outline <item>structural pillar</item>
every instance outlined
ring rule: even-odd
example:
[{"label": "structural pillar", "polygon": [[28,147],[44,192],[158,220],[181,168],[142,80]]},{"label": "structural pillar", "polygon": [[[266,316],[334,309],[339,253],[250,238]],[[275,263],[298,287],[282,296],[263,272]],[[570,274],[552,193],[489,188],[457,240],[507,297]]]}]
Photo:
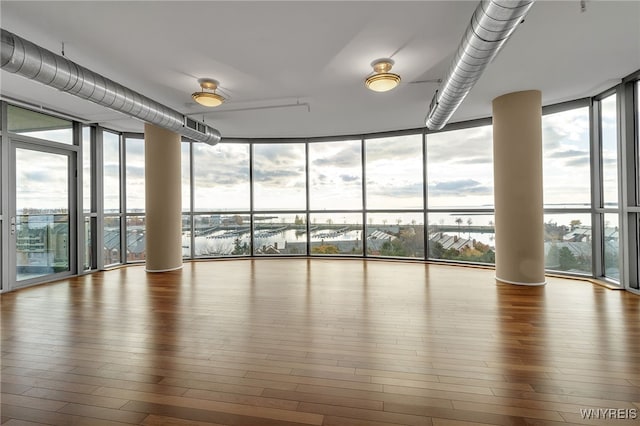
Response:
[{"label": "structural pillar", "polygon": [[146,212],[146,272],[164,272],[182,268],[181,181],[181,137],[177,133],[146,123],[145,128],[145,192],[146,200],[145,204]]},{"label": "structural pillar", "polygon": [[496,265],[496,279],[504,283],[524,285],[545,285],[544,264],[544,236],[542,160],[541,91],[532,90],[507,94],[493,99],[493,131]]}]

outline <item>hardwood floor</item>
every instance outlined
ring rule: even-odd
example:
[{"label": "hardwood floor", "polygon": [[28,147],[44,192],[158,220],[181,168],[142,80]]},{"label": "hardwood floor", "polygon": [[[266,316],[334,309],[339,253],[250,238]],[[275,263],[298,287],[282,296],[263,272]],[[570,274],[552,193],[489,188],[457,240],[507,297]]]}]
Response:
[{"label": "hardwood floor", "polygon": [[[183,271],[147,275],[141,265],[51,283],[2,295],[1,420],[3,425],[264,425],[423,425],[450,426],[479,424],[524,425],[594,424],[639,425],[640,409],[640,296],[574,280],[551,278],[545,287],[524,287],[496,284],[493,270],[436,265],[355,259],[248,259],[185,263]],[[591,412],[592,420],[584,420],[580,410],[617,409]]]}]

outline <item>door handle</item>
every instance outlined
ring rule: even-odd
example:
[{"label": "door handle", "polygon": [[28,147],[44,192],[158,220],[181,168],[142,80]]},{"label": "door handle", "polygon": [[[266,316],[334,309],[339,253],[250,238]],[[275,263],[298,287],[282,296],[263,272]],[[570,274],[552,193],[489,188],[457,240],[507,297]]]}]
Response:
[{"label": "door handle", "polygon": [[16,229],[16,217],[14,216],[12,216],[10,220],[10,232],[12,236],[15,235]]}]

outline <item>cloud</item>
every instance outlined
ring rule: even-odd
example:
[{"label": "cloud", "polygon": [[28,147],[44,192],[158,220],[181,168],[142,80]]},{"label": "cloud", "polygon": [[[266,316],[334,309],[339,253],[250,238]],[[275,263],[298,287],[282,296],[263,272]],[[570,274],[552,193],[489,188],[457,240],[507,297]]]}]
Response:
[{"label": "cloud", "polygon": [[310,150],[309,154],[312,166],[323,167],[346,168],[361,167],[361,146],[359,141],[355,142],[344,142],[344,148],[336,150],[334,147],[339,142],[310,144]]},{"label": "cloud", "polygon": [[129,181],[135,179],[143,179],[145,175],[145,170],[144,165],[140,166],[128,163],[126,169],[126,175],[127,181]]},{"label": "cloud", "polygon": [[392,159],[396,161],[407,159],[422,158],[422,139],[421,135],[408,135],[402,136],[374,139],[369,139],[365,141],[366,157],[368,163],[376,161]]},{"label": "cloud", "polygon": [[360,180],[360,176],[348,175],[340,175],[341,180],[344,182],[355,182]]},{"label": "cloud", "polygon": [[543,139],[544,151],[550,151],[569,146],[588,146],[589,136],[589,122],[588,107],[573,109],[543,116],[542,121]]},{"label": "cloud", "polygon": [[545,157],[550,158],[565,158],[578,157],[582,157],[586,156],[587,158],[589,157],[589,153],[588,151],[576,150],[567,150],[563,151],[557,151],[550,153]]},{"label": "cloud", "polygon": [[463,129],[427,135],[426,143],[427,159],[428,163],[434,163],[483,164],[492,162],[493,150],[492,130],[491,126],[484,126],[480,127]]},{"label": "cloud", "polygon": [[423,187],[421,182],[409,183],[399,185],[395,185],[391,182],[384,183],[370,180],[368,183],[367,191],[368,195],[376,195],[397,198],[418,197],[422,197]]},{"label": "cloud", "polygon": [[304,144],[262,144],[254,145],[254,154],[253,159],[254,163],[253,172],[253,176],[254,182],[259,183],[263,186],[278,187],[304,187],[305,183],[305,171]]},{"label": "cloud", "polygon": [[144,157],[144,149],[145,145],[143,139],[131,138],[126,138],[126,151],[127,157],[133,156],[140,157],[142,160]]},{"label": "cloud", "polygon": [[579,167],[588,166],[590,162],[590,160],[589,156],[586,156],[582,157],[576,158],[566,161],[565,164],[568,167]]},{"label": "cloud", "polygon": [[214,146],[210,146],[203,144],[193,144],[194,180],[194,184],[199,187],[210,187],[223,185],[228,186],[233,186],[241,184],[246,184],[249,180],[249,149],[248,145],[242,144],[221,144]]},{"label": "cloud", "polygon": [[118,176],[120,172],[120,169],[119,164],[115,163],[105,163],[103,168],[105,177],[106,175],[113,176]]},{"label": "cloud", "polygon": [[249,163],[235,162],[231,164],[218,164],[214,167],[203,167],[197,164],[194,170],[194,183],[198,186],[206,186],[227,185],[232,186],[238,184],[244,183],[249,181]]},{"label": "cloud", "polygon": [[491,156],[487,156],[483,157],[480,156],[476,157],[463,158],[454,162],[454,163],[459,164],[493,164],[493,159]]},{"label": "cloud", "polygon": [[559,129],[555,127],[549,127],[543,126],[542,135],[543,147],[543,151],[553,151],[561,148],[562,146],[563,134],[559,132]]},{"label": "cloud", "polygon": [[[235,186],[241,184],[249,185],[249,178],[248,174],[236,174],[226,173],[224,174],[218,175],[213,179],[213,183],[206,186]],[[202,181],[197,181],[198,184],[202,185]]]},{"label": "cloud", "polygon": [[260,144],[254,145],[254,169],[274,169],[296,167],[304,166],[305,162],[304,153],[304,144],[298,144],[290,143],[288,144]]},{"label": "cloud", "polygon": [[305,179],[304,170],[298,169],[299,170],[280,169],[276,170],[254,170],[253,177],[255,182],[272,185],[290,186],[293,182],[296,186],[300,182],[304,183]]},{"label": "cloud", "polygon": [[318,174],[313,177],[314,184],[315,182],[322,183],[327,182],[328,178],[325,174]]},{"label": "cloud", "polygon": [[483,185],[478,181],[471,179],[466,179],[462,180],[437,182],[429,185],[429,196],[452,195],[457,195],[461,196],[468,195],[491,195],[493,192],[492,188]]},{"label": "cloud", "polygon": [[23,170],[19,174],[17,186],[24,185],[24,182],[33,183],[45,183],[49,182],[54,178],[58,178],[59,181],[61,177],[66,176],[66,169],[61,173],[52,174],[52,173],[45,170]]},{"label": "cloud", "polygon": [[[566,150],[554,151],[545,154],[545,164],[551,168],[574,167],[582,168],[589,165],[590,161],[590,154],[587,150],[573,149],[564,149]],[[560,162],[554,160],[556,159],[560,160]]]}]

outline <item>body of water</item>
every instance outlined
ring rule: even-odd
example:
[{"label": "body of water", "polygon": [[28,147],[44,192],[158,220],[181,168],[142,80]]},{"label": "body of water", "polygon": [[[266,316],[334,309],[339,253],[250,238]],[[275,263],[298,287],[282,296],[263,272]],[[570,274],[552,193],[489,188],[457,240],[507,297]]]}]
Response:
[{"label": "body of water", "polygon": [[[195,256],[219,256],[232,254],[237,244],[251,247],[250,232],[240,232],[229,230],[216,230],[205,236],[195,236]],[[258,229],[254,232],[255,244],[257,248],[272,246],[282,249],[291,243],[305,243],[307,239],[306,232],[294,229],[276,230],[266,229],[262,230]],[[331,242],[362,241],[364,232],[360,229],[352,230],[329,228],[318,228],[311,231],[311,243],[320,243],[331,244]],[[460,232],[459,238],[471,239],[493,247],[495,237],[495,233],[470,233]],[[183,234],[182,243],[183,255],[190,256],[190,238],[188,234]],[[458,233],[449,232],[448,235],[458,236]],[[372,228],[372,232],[378,228]]]}]

